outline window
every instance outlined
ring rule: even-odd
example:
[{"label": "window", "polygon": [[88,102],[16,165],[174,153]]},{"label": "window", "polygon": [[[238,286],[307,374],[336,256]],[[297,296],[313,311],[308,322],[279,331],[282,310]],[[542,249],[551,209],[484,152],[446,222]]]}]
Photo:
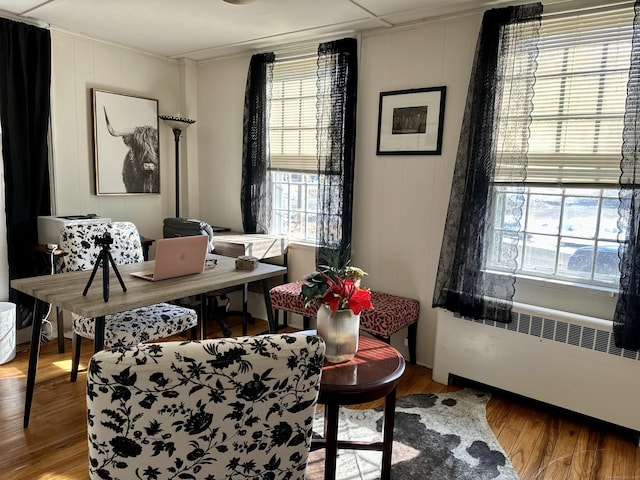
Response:
[{"label": "window", "polygon": [[[578,284],[616,288],[619,280],[618,260],[619,230],[617,223],[619,202],[617,187],[620,170],[623,122],[630,58],[633,8],[620,10],[543,19],[540,33],[539,50],[530,134],[526,185],[524,189],[505,184],[510,163],[508,146],[499,149],[495,185],[497,198],[493,208],[493,235],[486,266],[492,270],[506,270],[500,259],[518,242],[518,274],[546,279],[556,279]],[[502,102],[507,102],[519,92],[510,92],[508,78]],[[514,208],[523,210],[520,225],[514,223]]]},{"label": "window", "polygon": [[318,170],[316,148],[316,56],[279,61],[274,64],[269,126],[270,158],[270,176],[272,196],[272,209],[270,233],[283,235],[292,240],[315,242],[318,192]]}]

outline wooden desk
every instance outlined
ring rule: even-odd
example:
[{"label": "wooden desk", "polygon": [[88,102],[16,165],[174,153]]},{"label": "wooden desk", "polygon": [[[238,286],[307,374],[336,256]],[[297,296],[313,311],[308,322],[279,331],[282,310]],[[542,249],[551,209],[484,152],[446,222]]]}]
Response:
[{"label": "wooden desk", "polygon": [[[35,251],[48,257],[53,255],[54,267],[54,271],[49,273],[54,274],[61,273],[63,269],[64,257],[67,253],[59,248],[51,250],[47,245],[37,244],[33,246]],[[64,338],[64,326],[62,310],[57,306],[56,311],[57,332],[58,348],[59,353],[65,353]],[[149,260],[149,249],[155,241],[155,239],[145,238],[140,240],[143,252],[143,257],[145,261]],[[42,274],[46,274],[48,272],[42,272]]]},{"label": "wooden desk", "polygon": [[[287,252],[288,245],[285,237],[262,234],[249,234],[230,232],[215,233],[213,239],[216,254],[237,258],[241,256],[254,256],[262,262],[282,265],[286,267],[288,263]],[[246,330],[246,323],[248,295],[248,291],[260,292],[265,286],[252,283],[244,287],[242,291],[242,307],[243,323],[243,335]],[[281,275],[272,277],[269,281],[269,289],[275,286],[287,282],[287,275],[286,271]],[[210,292],[213,297],[223,294],[231,293],[231,290]],[[224,320],[220,320],[223,330],[227,328]],[[287,326],[286,312],[283,327]]]},{"label": "wooden desk", "polygon": [[[66,252],[58,248],[54,249],[50,249],[47,245],[41,244],[35,244],[33,247],[34,251],[38,253],[41,259],[47,259],[48,264],[46,269],[42,268],[37,269],[37,275],[58,274],[62,271],[64,263],[64,256],[66,256]],[[64,332],[63,311],[58,307],[56,307],[57,341],[58,339],[58,353],[65,353],[64,336]]]},{"label": "wooden desk", "polygon": [[[47,265],[46,269],[42,268],[38,270],[38,274],[48,274],[59,273],[61,270],[63,258],[67,253],[58,248],[54,249],[47,248],[47,245],[39,244],[33,245],[33,250],[38,253],[40,258],[47,259]],[[53,273],[51,270],[51,265],[50,260],[53,260]]]},{"label": "wooden desk", "polygon": [[[217,266],[200,274],[192,275],[155,282],[151,282],[131,276],[131,272],[144,270],[153,268],[154,261],[117,266],[127,288],[127,292],[123,292],[112,269],[110,280],[109,302],[104,302],[101,278],[98,274],[86,296],[81,295],[92,271],[73,272],[14,280],[10,282],[12,288],[30,295],[36,299],[25,401],[24,428],[28,426],[40,345],[40,333],[43,315],[46,310],[46,304],[51,304],[89,318],[95,318],[96,326],[94,351],[103,350],[104,334],[104,316],[114,313],[194,295],[200,295],[212,290],[246,284],[255,281],[263,281],[265,298],[270,331],[276,331],[268,293],[268,278],[286,273],[286,267],[261,263],[254,271],[241,271],[235,269],[235,259],[216,255]],[[204,323],[201,322],[201,333]]]},{"label": "wooden desk", "polygon": [[[396,393],[397,382],[405,370],[405,360],[396,349],[381,341],[367,337],[360,336],[358,352],[351,361],[338,364],[325,363],[322,372],[318,403],[325,405],[324,439],[312,439],[311,450],[325,448],[325,480],[335,480],[337,449],[381,450],[382,454],[381,480],[390,480]],[[340,406],[359,404],[376,400],[385,396],[383,436],[382,442],[358,442],[342,441],[338,439],[338,418]]]},{"label": "wooden desk", "polygon": [[286,255],[287,251],[287,246],[286,239],[283,237],[260,234],[226,233],[221,233],[213,237],[215,253],[226,256],[236,257],[246,255],[257,257],[260,260]]},{"label": "wooden desk", "polygon": [[152,245],[155,241],[155,239],[148,238],[145,238],[141,239],[141,244],[143,251],[143,257],[145,261],[149,260],[149,250]]}]

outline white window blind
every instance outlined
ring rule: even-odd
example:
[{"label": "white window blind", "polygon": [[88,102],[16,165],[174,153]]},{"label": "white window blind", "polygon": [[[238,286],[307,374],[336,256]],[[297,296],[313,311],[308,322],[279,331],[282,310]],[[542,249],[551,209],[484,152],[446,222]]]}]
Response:
[{"label": "white window blind", "polygon": [[270,166],[272,170],[313,173],[317,173],[316,138],[316,78],[317,62],[316,55],[278,62],[274,63],[272,92],[269,127],[270,141]]},{"label": "white window blind", "polygon": [[[613,10],[583,13],[560,17],[544,17],[540,31],[538,62],[534,92],[526,181],[533,184],[550,185],[616,186],[619,180],[624,111],[631,49],[633,7]],[[499,153],[495,182],[509,182],[511,164],[508,148]],[[502,101],[509,102],[509,95],[519,95],[510,91],[508,78]]]}]

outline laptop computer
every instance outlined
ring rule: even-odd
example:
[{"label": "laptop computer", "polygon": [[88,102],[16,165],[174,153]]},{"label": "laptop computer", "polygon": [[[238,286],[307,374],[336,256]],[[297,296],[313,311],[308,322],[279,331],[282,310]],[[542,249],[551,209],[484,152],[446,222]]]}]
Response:
[{"label": "laptop computer", "polygon": [[137,272],[132,272],[131,275],[150,281],[156,281],[188,275],[202,272],[205,266],[205,262],[208,246],[208,235],[198,235],[194,236],[176,237],[161,239],[157,240],[154,269]]}]

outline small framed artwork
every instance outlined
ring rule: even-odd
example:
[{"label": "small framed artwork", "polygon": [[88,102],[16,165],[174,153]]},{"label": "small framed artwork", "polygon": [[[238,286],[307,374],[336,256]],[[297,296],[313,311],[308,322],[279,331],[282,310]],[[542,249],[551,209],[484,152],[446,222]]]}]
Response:
[{"label": "small framed artwork", "polygon": [[160,194],[160,171],[158,129],[158,100],[96,89],[92,89],[92,100],[95,176],[96,195]]},{"label": "small framed artwork", "polygon": [[377,155],[440,155],[442,150],[442,142],[446,87],[437,87],[383,92],[380,92],[377,146]]}]

